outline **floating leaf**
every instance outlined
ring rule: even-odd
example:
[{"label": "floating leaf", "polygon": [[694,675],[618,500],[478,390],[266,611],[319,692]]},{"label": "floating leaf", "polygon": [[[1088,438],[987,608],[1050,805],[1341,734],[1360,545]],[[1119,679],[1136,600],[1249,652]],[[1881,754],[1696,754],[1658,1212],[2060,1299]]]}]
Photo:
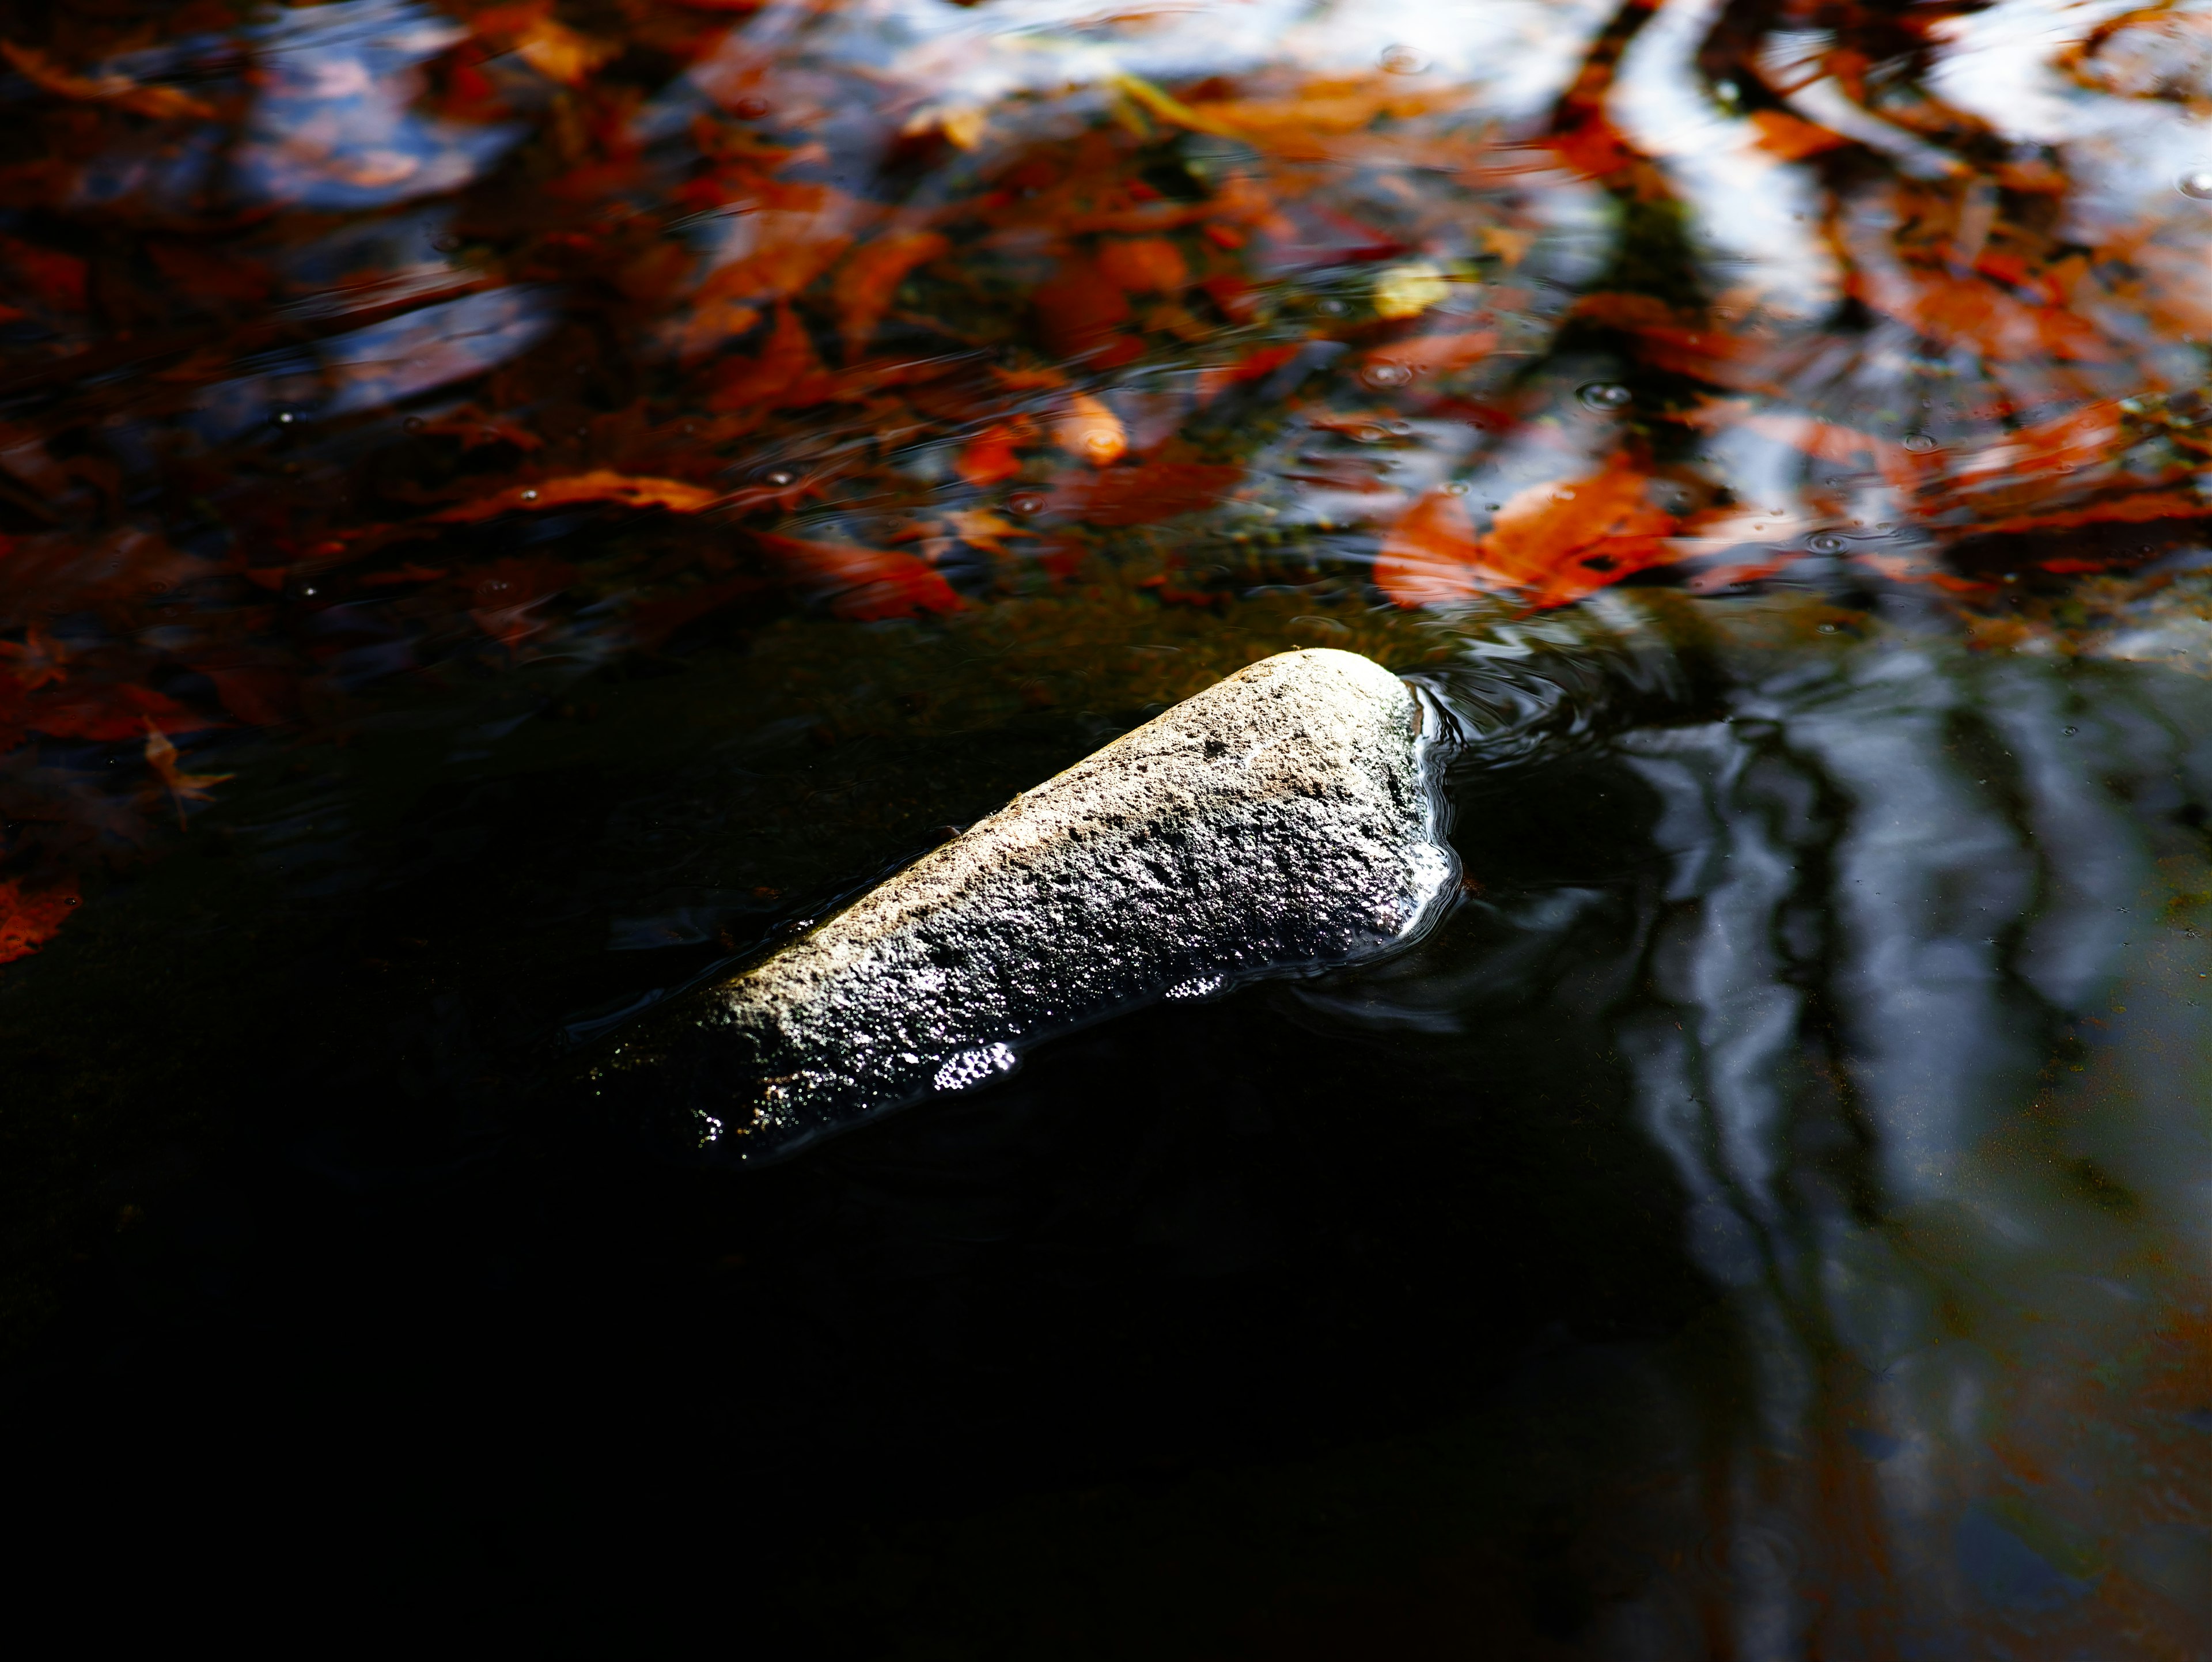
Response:
[{"label": "floating leaf", "polygon": [[35,888],[15,878],[0,879],[0,964],[9,963],[35,953],[57,933],[80,900],[78,886],[73,877],[65,877]]},{"label": "floating leaf", "polygon": [[925,562],[910,555],[840,542],[817,541],[757,531],[751,538],[794,587],[827,601],[835,615],[859,621],[958,610],[963,603],[943,577]]},{"label": "floating leaf", "polygon": [[678,513],[696,514],[723,500],[719,492],[670,478],[632,476],[607,470],[595,470],[585,473],[541,479],[511,486],[489,496],[441,510],[431,518],[447,522],[474,522],[507,513],[536,511],[588,502],[617,504],[629,508],[659,507]]}]

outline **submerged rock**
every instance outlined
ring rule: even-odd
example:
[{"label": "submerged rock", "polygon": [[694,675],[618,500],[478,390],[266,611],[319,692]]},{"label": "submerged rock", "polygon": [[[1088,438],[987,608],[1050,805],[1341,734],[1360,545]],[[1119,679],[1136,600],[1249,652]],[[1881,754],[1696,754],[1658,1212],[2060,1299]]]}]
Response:
[{"label": "submerged rock", "polygon": [[1409,942],[1433,916],[1456,875],[1426,754],[1440,725],[1407,685],[1364,657],[1316,648],[1276,655],[1227,678],[1026,793],[754,967],[684,996],[615,1045],[590,1075],[599,1093],[640,1099],[711,1157],[746,1162],[787,1153],[823,1134],[932,1095],[969,1089],[1013,1068],[1026,1046],[1153,998],[1206,996],[1248,978],[1346,963]]}]

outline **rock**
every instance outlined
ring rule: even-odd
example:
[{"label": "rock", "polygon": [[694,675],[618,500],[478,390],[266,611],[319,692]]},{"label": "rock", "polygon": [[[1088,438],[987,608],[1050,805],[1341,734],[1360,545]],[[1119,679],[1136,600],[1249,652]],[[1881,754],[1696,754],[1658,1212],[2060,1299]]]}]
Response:
[{"label": "rock", "polygon": [[1250,978],[1343,964],[1405,945],[1432,918],[1456,875],[1426,754],[1441,723],[1405,684],[1366,658],[1316,648],[1266,659],[1191,697],[1014,801],[752,968],[678,999],[613,1046],[589,1075],[599,1093],[649,1101],[654,1115],[712,1159],[748,1161],[779,1155],[884,1111],[988,1081],[1042,1039],[1154,999],[1206,996]]}]

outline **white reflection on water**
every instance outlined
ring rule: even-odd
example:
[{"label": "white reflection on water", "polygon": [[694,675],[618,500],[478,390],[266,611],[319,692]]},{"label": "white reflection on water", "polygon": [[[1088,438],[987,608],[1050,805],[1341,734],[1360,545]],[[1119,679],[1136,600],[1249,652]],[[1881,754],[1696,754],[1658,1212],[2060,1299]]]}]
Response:
[{"label": "white reflection on water", "polygon": [[[1607,749],[1654,793],[1651,842],[1662,858],[1625,958],[1558,982],[1632,1080],[1637,1114],[1680,1177],[1685,1248],[1727,1299],[1745,1393],[1721,1449],[1681,1464],[1712,1533],[1695,1563],[1663,1567],[1683,1516],[1653,1519],[1649,1580],[1592,1629],[1587,1653],[1607,1657],[2168,1656],[2212,1631],[2212,947],[2199,925],[2212,890],[2203,806],[2212,801],[2212,682],[2165,669],[1985,658],[1893,633],[1821,660],[1761,649],[1740,656],[1724,720],[1629,730]],[[1604,898],[1584,884],[1508,900],[1509,945],[1456,965],[1447,952],[1315,1004],[1390,1030],[1481,1034],[1486,1016],[1560,974],[1559,945]],[[1642,1410],[1660,1423],[1677,1410],[1656,1384]]]}]

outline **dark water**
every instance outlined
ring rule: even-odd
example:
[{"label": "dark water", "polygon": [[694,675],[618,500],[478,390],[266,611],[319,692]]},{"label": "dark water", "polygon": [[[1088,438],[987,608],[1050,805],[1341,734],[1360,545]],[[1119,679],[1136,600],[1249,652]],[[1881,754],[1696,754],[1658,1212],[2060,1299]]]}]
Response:
[{"label": "dark water", "polygon": [[[17,1595],[85,1625],[358,1642],[842,1657],[2203,1658],[2212,1630],[2211,598],[2201,502],[2212,13],[2040,5],[1077,9],[1030,5],[423,7],[350,0],[317,8],[0,13],[0,1239]],[[1303,644],[1361,650],[1431,688],[1472,735],[1446,780],[1466,883],[1438,928],[1389,963],[1137,1014],[1047,1046],[1017,1076],[743,1174],[689,1169],[573,1088],[591,1047],[684,987],[760,951],[1111,737],[1255,657]]]}]

